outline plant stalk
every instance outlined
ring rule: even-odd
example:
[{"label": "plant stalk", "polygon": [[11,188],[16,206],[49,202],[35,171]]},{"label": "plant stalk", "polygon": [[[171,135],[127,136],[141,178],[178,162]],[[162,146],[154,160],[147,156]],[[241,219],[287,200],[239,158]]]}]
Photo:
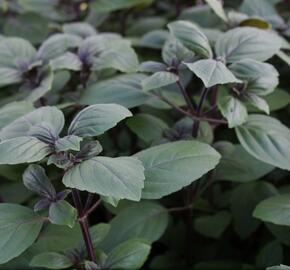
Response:
[{"label": "plant stalk", "polygon": [[72,190],[72,195],[75,207],[77,208],[78,215],[79,219],[78,218],[82,233],[85,244],[89,258],[92,261],[96,263],[96,256],[94,250],[92,239],[89,231],[89,227],[86,213],[84,216],[83,210],[82,201],[81,203],[80,195],[79,191],[75,189]]},{"label": "plant stalk", "polygon": [[[202,108],[207,95],[209,90],[209,88],[203,88],[201,95],[201,97],[199,103],[197,107],[196,114],[197,117],[201,117],[200,116],[202,112]],[[200,126],[200,122],[201,121],[198,120],[194,121],[192,129],[192,135],[195,139],[198,135],[199,127]]]},{"label": "plant stalk", "polygon": [[194,102],[193,101],[188,94],[186,90],[180,81],[178,81],[176,82],[185,100],[187,104],[187,105],[192,113],[193,114],[195,114]]}]

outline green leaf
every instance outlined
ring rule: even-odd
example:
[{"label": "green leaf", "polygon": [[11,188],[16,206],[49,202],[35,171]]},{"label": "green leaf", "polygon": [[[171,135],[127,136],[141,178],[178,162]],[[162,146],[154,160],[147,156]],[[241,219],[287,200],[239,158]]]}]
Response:
[{"label": "green leaf", "polygon": [[205,86],[205,87],[209,88],[216,85],[221,84],[236,83],[240,83],[241,81],[235,77],[232,73],[221,61],[217,61],[212,59],[208,59],[206,60],[200,60],[196,62],[192,63],[185,63],[186,66],[198,77],[202,80]]},{"label": "green leaf", "polygon": [[150,98],[147,94],[142,91],[141,81],[146,77],[146,75],[140,74],[132,74],[128,75],[123,75],[119,76],[109,79],[98,82],[89,86],[83,94],[80,100],[81,104],[85,104],[89,105],[99,103],[116,103],[125,107],[130,108],[138,106],[143,104]]},{"label": "green leaf", "polygon": [[274,118],[268,116],[260,115],[250,115],[247,121],[244,125],[240,126],[235,129],[237,135],[240,142],[246,151],[257,159],[282,169],[289,170],[290,150],[290,130],[285,126],[278,120]]},{"label": "green leaf", "polygon": [[212,56],[212,51],[209,42],[207,38],[196,25],[188,21],[184,21],[180,20],[181,21],[176,21],[169,24],[168,23],[168,27],[172,35],[178,39],[183,45],[192,51],[205,58],[211,58]]},{"label": "green leaf", "polygon": [[126,124],[136,135],[144,141],[148,143],[150,143],[157,140],[161,138],[163,133],[167,128],[168,130],[168,125],[163,121],[159,118],[156,117],[149,114],[145,114],[141,113],[135,115],[127,120]]},{"label": "green leaf", "polygon": [[145,78],[142,82],[142,87],[144,91],[148,91],[160,88],[174,83],[178,81],[179,79],[180,78],[176,75],[170,72],[161,71],[155,73],[149,77]]},{"label": "green leaf", "polygon": [[259,203],[255,209],[253,213],[253,216],[265,222],[269,222],[273,223],[277,225],[281,225],[290,226],[289,212],[290,202],[290,195],[288,194],[283,194],[285,195],[280,195],[269,198]]},{"label": "green leaf", "polygon": [[71,228],[73,228],[75,224],[75,222],[77,218],[77,210],[64,200],[60,200],[62,201],[55,202],[50,205],[49,210],[49,219],[51,223],[59,225],[66,225]]},{"label": "green leaf", "polygon": [[80,143],[82,140],[82,138],[74,135],[69,135],[55,141],[55,148],[56,152],[69,151],[67,150],[79,151],[80,149]]},{"label": "green leaf", "polygon": [[85,38],[91,36],[98,34],[97,33],[96,29],[90,24],[85,22],[71,22],[73,23],[69,23],[63,24],[62,28],[64,33],[70,34],[77,35],[83,38]]},{"label": "green leaf", "polygon": [[13,84],[17,84],[21,82],[22,80],[22,75],[20,71],[14,68],[6,67],[0,67],[0,87],[2,87]]},{"label": "green leaf", "polygon": [[280,39],[273,34],[269,32],[255,28],[247,27],[242,27],[230,30],[220,36],[215,46],[215,50],[218,56],[224,58],[228,63],[232,63],[246,58],[253,59],[259,61],[263,61],[267,60],[277,53],[280,49],[281,45]]},{"label": "green leaf", "polygon": [[215,174],[215,179],[226,180],[236,182],[246,182],[256,180],[266,175],[274,169],[274,167],[268,164],[262,162],[258,160],[251,155],[245,150],[243,149],[241,145],[233,145],[233,150],[223,153],[222,154],[222,158],[220,164],[216,167]]},{"label": "green leaf", "polygon": [[31,137],[18,137],[11,139],[5,140],[0,143],[0,164],[14,164],[27,163],[39,161],[45,157],[52,152],[52,151],[48,145],[35,138]]},{"label": "green leaf", "polygon": [[183,62],[189,62],[193,60],[195,56],[195,53],[186,48],[180,41],[173,37],[170,37],[165,43],[162,49],[162,58],[165,63],[170,66],[171,66],[173,62],[175,64],[179,64]]},{"label": "green leaf", "polygon": [[220,155],[213,148],[206,144],[195,141],[179,141],[177,142],[169,143],[149,148],[134,155],[141,160],[145,168],[145,174],[146,180],[144,189],[142,193],[142,198],[151,199],[157,199],[179,190],[184,187],[197,180],[203,175],[214,168],[219,163]]},{"label": "green leaf", "polygon": [[271,112],[285,108],[286,106],[290,104],[290,94],[284,90],[278,88],[272,93],[266,96],[265,99],[270,108],[270,110]]},{"label": "green leaf", "polygon": [[121,199],[125,198],[130,200],[139,201],[141,197],[141,191],[144,185],[144,169],[141,162],[138,159],[130,157],[124,157],[112,158],[99,156],[83,162],[75,166],[66,172],[63,179],[63,182],[67,187],[76,188],[80,190],[84,190],[106,196],[112,196]]},{"label": "green leaf", "polygon": [[257,95],[253,93],[246,93],[244,97],[245,99],[248,103],[262,111],[263,111],[267,114],[270,114],[270,109],[268,104],[265,99],[264,99]]},{"label": "green leaf", "polygon": [[259,252],[257,256],[256,263],[257,267],[261,268],[262,269],[266,269],[264,268],[270,265],[275,265],[281,263],[283,260],[283,248],[281,244],[277,241],[273,241],[266,244]]},{"label": "green leaf", "polygon": [[251,59],[246,59],[236,62],[229,67],[231,71],[235,74],[235,76],[242,80],[247,82],[246,93],[250,92],[258,95],[265,96],[273,92],[276,88],[279,82],[278,78],[279,74],[275,67],[270,64],[266,63],[259,62]]},{"label": "green leaf", "polygon": [[109,1],[103,0],[96,0],[95,2],[94,0],[93,7],[94,7],[99,11],[105,12],[109,12],[121,9],[135,7],[133,6],[144,5],[148,5],[152,3],[154,1],[152,0],[112,0],[108,2]]},{"label": "green leaf", "polygon": [[153,73],[163,71],[165,71],[167,67],[164,63],[159,62],[155,61],[145,61],[139,65],[138,71],[143,72]]},{"label": "green leaf", "polygon": [[141,241],[136,239],[132,239],[127,241],[120,244],[116,247],[109,253],[107,258],[105,262],[104,268],[109,269],[140,269],[145,262],[150,252],[151,246]]},{"label": "green leaf", "polygon": [[74,265],[74,262],[68,257],[59,253],[53,252],[45,252],[47,253],[42,253],[34,257],[33,258],[30,263],[30,266],[33,267],[52,269],[65,269],[70,267]]},{"label": "green leaf", "polygon": [[34,47],[27,41],[21,38],[13,37],[8,37],[10,38],[6,38],[0,39],[0,67],[13,68],[19,69],[18,68],[19,66],[18,61],[27,61],[32,60],[32,59],[35,55],[36,52]]},{"label": "green leaf", "polygon": [[194,226],[197,231],[201,234],[208,237],[216,239],[218,239],[223,233],[230,224],[231,219],[231,215],[226,211],[221,211],[213,215],[205,215],[200,217],[195,220]]},{"label": "green leaf", "polygon": [[42,226],[43,222],[42,217],[35,215],[33,211],[23,206],[19,205],[4,203],[0,203],[0,214],[1,212],[0,221],[0,264],[5,263],[18,256],[31,246],[38,236]]},{"label": "green leaf", "polygon": [[219,17],[224,21],[227,22],[228,20],[228,19],[223,8],[222,2],[221,2],[218,0],[205,0],[205,1],[212,9],[216,14]]},{"label": "green leaf", "polygon": [[153,30],[143,35],[140,40],[139,39],[136,45],[137,46],[152,49],[162,49],[166,41],[169,37],[169,32],[165,30]]},{"label": "green leaf", "polygon": [[[94,248],[97,248],[99,245],[105,238],[108,234],[110,230],[111,227],[110,224],[102,223],[100,223],[91,227],[90,228],[90,232]],[[85,250],[85,243],[83,243],[83,247]]]},{"label": "green leaf", "polygon": [[279,15],[272,4],[268,1],[260,0],[244,0],[240,8],[241,11],[246,14],[253,17],[258,17],[263,18],[265,19],[275,27],[280,27],[284,24],[283,19]]},{"label": "green leaf", "polygon": [[207,28],[213,28],[220,27],[222,20],[214,13],[213,12],[212,8],[208,5],[202,5],[197,6],[192,6],[188,8],[184,8],[180,14],[180,18],[183,20],[190,21],[199,25],[204,29]]},{"label": "green leaf", "polygon": [[75,54],[70,52],[66,52],[66,53],[58,57],[51,60],[50,59],[50,64],[52,68],[53,71],[64,69],[76,71],[80,71],[82,68],[82,63],[78,56],[78,55]]},{"label": "green leaf", "polygon": [[127,240],[134,238],[141,238],[147,241],[145,243],[151,243],[159,239],[162,235],[167,227],[168,223],[168,213],[166,209],[162,206],[155,202],[147,201],[143,201],[139,203],[128,207],[127,207],[120,212],[118,214],[110,223],[111,225],[111,229],[109,234],[101,244],[100,248],[106,252],[110,252],[112,250],[117,246]]},{"label": "green leaf", "polygon": [[62,112],[55,107],[46,106],[37,109],[17,119],[8,125],[1,129],[0,133],[0,137],[2,140],[7,139],[18,137],[27,136],[32,128],[40,124],[46,123],[53,127],[53,133],[58,134],[60,133],[64,125],[64,116]]},{"label": "green leaf", "polygon": [[56,196],[56,191],[50,180],[48,178],[46,174],[44,169],[40,165],[34,164],[32,164],[26,169],[23,175],[23,182],[26,188],[34,192],[35,192],[43,197],[54,199]]},{"label": "green leaf", "polygon": [[227,119],[229,128],[232,128],[240,125],[246,122],[248,115],[246,106],[238,99],[232,96],[228,95],[227,96],[219,97],[218,100],[218,107],[224,117]]},{"label": "green leaf", "polygon": [[284,265],[280,264],[282,265],[269,267],[265,270],[290,270],[290,267],[285,265]]},{"label": "green leaf", "polygon": [[274,186],[266,182],[260,181],[240,185],[234,189],[231,195],[231,206],[230,206],[233,218],[234,229],[239,235],[243,239],[248,237],[260,226],[260,221],[253,217],[253,212],[257,204],[261,201],[269,197],[277,195],[278,193]]},{"label": "green leaf", "polygon": [[0,108],[0,129],[9,124],[16,119],[34,110],[33,104],[31,102],[23,101],[14,101],[16,102],[9,103],[4,106]]},{"label": "green leaf", "polygon": [[82,40],[81,38],[75,35],[69,34],[54,34],[44,41],[40,47],[37,53],[38,57],[47,61],[57,57],[65,53],[68,49],[75,48],[79,46]]},{"label": "green leaf", "polygon": [[37,241],[30,249],[32,253],[36,255],[40,253],[47,252],[63,252],[64,250],[68,250],[73,247],[77,247],[82,240],[82,235],[80,227],[77,223],[74,228],[70,228],[67,226],[61,226],[48,223],[43,229]]},{"label": "green leaf", "polygon": [[124,107],[117,104],[98,104],[89,106],[78,113],[71,123],[67,133],[75,135],[82,137],[90,137],[97,136],[102,134],[109,129],[117,125],[117,123],[126,118],[132,116],[130,111]]},{"label": "green leaf", "polygon": [[136,72],[138,68],[139,64],[138,58],[137,55],[133,49],[129,45],[129,44],[120,43],[104,51],[95,62],[93,65],[93,69],[96,70],[104,69],[109,68],[113,68],[120,71],[128,73]]},{"label": "green leaf", "polygon": [[3,27],[3,31],[6,36],[19,37],[23,38],[28,40],[34,44],[38,44],[42,42],[48,35],[50,31],[49,24],[48,20],[39,14],[33,13],[18,14],[17,18],[13,17],[7,19]]}]

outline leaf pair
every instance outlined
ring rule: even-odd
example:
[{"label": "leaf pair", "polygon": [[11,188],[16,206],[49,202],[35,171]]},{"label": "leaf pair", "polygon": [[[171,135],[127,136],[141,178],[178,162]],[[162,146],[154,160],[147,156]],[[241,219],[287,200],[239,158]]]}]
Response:
[{"label": "leaf pair", "polygon": [[70,191],[64,191],[57,194],[55,189],[51,182],[48,178],[43,168],[39,165],[30,165],[25,171],[23,175],[23,181],[25,186],[30,190],[36,193],[43,198],[34,205],[34,211],[39,211],[44,209],[49,208],[49,219],[51,223],[61,225],[66,225],[72,228],[74,226],[77,216],[76,209],[64,200]]},{"label": "leaf pair", "polygon": [[82,137],[91,137],[100,135],[117,124],[121,120],[131,115],[129,111],[121,106],[113,104],[97,104],[89,107],[80,112],[73,120],[68,130],[69,135],[61,139],[58,137],[64,126],[64,117],[61,111],[54,107],[42,107],[17,119],[3,128],[0,132],[0,138],[3,140],[0,144],[1,153],[0,160],[0,164],[14,164],[39,161],[54,151],[58,152],[71,149],[77,151]]}]

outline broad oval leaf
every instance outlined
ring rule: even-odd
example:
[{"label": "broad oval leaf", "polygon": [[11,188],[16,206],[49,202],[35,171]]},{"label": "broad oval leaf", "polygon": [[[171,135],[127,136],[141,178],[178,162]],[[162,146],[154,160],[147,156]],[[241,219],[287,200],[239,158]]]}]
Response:
[{"label": "broad oval leaf", "polygon": [[98,82],[89,86],[83,94],[80,100],[81,104],[91,105],[98,103],[116,103],[129,108],[135,107],[143,104],[150,98],[147,94],[142,91],[141,81],[147,77],[146,75],[142,74],[130,74],[128,75],[122,75],[109,79]]},{"label": "broad oval leaf", "polygon": [[127,44],[121,43],[114,46],[112,46],[107,50],[106,50],[98,57],[93,65],[93,69],[96,70],[102,69],[111,68],[124,72],[128,73],[132,73],[137,71],[139,64],[138,57],[133,48]]},{"label": "broad oval leaf", "polygon": [[11,102],[0,108],[0,129],[9,124],[18,118],[34,110],[34,107],[32,103],[31,102],[23,101],[17,101],[15,102]]},{"label": "broad oval leaf", "polygon": [[198,77],[202,80],[204,84],[207,88],[220,84],[236,83],[240,83],[241,81],[235,77],[233,73],[220,61],[217,61],[212,59],[208,59],[206,60],[200,60],[196,62],[192,63],[185,63],[186,66]]},{"label": "broad oval leaf", "polygon": [[8,38],[4,38],[0,40],[0,65],[1,67],[12,68],[19,68],[19,61],[27,61],[32,60],[32,59],[35,55],[36,51],[34,47],[26,40],[21,38],[14,37],[10,37]]},{"label": "broad oval leaf", "polygon": [[117,246],[127,240],[135,238],[140,238],[146,240],[146,243],[151,243],[159,239],[167,228],[169,218],[167,209],[155,202],[147,201],[141,201],[141,202],[125,208],[114,218],[110,221],[111,228],[110,232],[100,246],[105,252],[109,252]]},{"label": "broad oval leaf", "polygon": [[150,143],[161,138],[164,131],[168,129],[168,125],[161,119],[149,114],[145,114],[141,113],[135,115],[127,120],[126,124],[136,135],[144,141],[148,143]]},{"label": "broad oval leaf", "polygon": [[242,27],[230,30],[220,36],[215,46],[216,53],[219,57],[223,57],[228,63],[232,63],[246,58],[252,59],[260,61],[264,61],[270,58],[277,53],[280,49],[281,45],[281,40],[274,35],[268,32],[267,31],[249,27]]},{"label": "broad oval leaf", "polygon": [[97,136],[102,134],[109,129],[115,126],[119,122],[125,118],[132,116],[131,112],[123,106],[116,104],[98,104],[89,106],[78,113],[71,123],[67,133],[83,137],[90,137]]},{"label": "broad oval leaf", "polygon": [[220,211],[213,215],[205,215],[200,217],[196,219],[195,220],[194,226],[196,231],[205,236],[208,237],[216,239],[220,238],[223,233],[227,228],[230,224],[231,220],[231,216],[229,212],[225,211]]},{"label": "broad oval leaf", "polygon": [[197,141],[181,141],[177,142],[169,143],[150,148],[142,151],[134,155],[142,161],[145,168],[145,177],[146,177],[144,189],[142,193],[142,198],[151,199],[157,199],[179,190],[184,187],[197,180],[203,175],[214,168],[218,163],[220,159],[220,155],[218,152],[208,145]]},{"label": "broad oval leaf", "polygon": [[47,176],[43,167],[39,165],[35,164],[31,164],[25,171],[23,175],[23,182],[26,188],[42,196],[47,198],[54,199],[56,196],[56,190]]},{"label": "broad oval leaf", "polygon": [[38,216],[30,209],[20,205],[11,204],[7,203],[0,203],[0,214],[1,212],[0,221],[0,264],[5,263],[14,258],[18,256],[26,250],[30,246],[31,246],[38,236],[42,226],[43,222],[42,217]]},{"label": "broad oval leaf", "polygon": [[257,17],[264,18],[276,28],[282,27],[283,24],[284,26],[284,22],[282,18],[277,12],[274,7],[273,3],[269,3],[272,1],[256,0],[244,0],[240,8],[241,11],[246,14],[253,17]]},{"label": "broad oval leaf", "polygon": [[80,44],[82,40],[80,36],[69,34],[57,34],[50,36],[48,39],[43,42],[39,49],[37,53],[38,58],[42,59],[47,60],[47,61],[57,57],[65,53],[68,49],[78,47]]},{"label": "broad oval leaf", "polygon": [[73,228],[75,224],[77,217],[77,210],[64,200],[54,202],[50,205],[49,210],[49,219],[51,223],[59,225],[66,225],[71,228]]},{"label": "broad oval leaf", "polygon": [[256,206],[260,201],[264,200],[269,197],[279,194],[275,187],[271,184],[264,181],[257,181],[255,182],[247,183],[239,185],[235,188],[231,194],[230,205],[231,210],[233,217],[233,225],[234,229],[242,239],[248,238],[259,226],[261,222],[253,217],[253,212]]},{"label": "broad oval leaf", "polygon": [[74,261],[70,258],[66,256],[59,253],[53,252],[46,252],[38,255],[34,257],[33,258],[30,263],[30,266],[39,268],[56,269],[65,269],[70,267],[74,265]]},{"label": "broad oval leaf", "polygon": [[41,160],[52,152],[52,149],[46,144],[35,138],[31,137],[19,137],[11,139],[5,140],[0,143],[0,164],[16,164],[36,162]]},{"label": "broad oval leaf", "polygon": [[70,52],[66,52],[65,54],[61,55],[58,57],[51,60],[50,59],[50,64],[52,68],[53,71],[64,69],[72,70],[74,71],[78,71],[82,69],[82,63],[78,56],[78,55],[75,54]]},{"label": "broad oval leaf", "polygon": [[246,106],[238,99],[232,96],[228,95],[227,96],[219,97],[218,102],[218,107],[224,117],[227,119],[229,128],[234,128],[232,127],[238,126],[246,122],[248,115]]},{"label": "broad oval leaf", "polygon": [[180,41],[173,37],[167,39],[162,49],[162,58],[165,63],[170,66],[170,65],[174,64],[176,65],[181,63],[184,61],[188,61],[188,62],[194,59],[195,55],[195,53],[190,50],[183,45]]},{"label": "broad oval leaf", "polygon": [[[110,230],[111,227],[110,224],[104,223],[98,223],[98,224],[91,227],[90,228],[90,232],[94,248],[97,248],[98,246],[104,239],[108,234]],[[85,244],[83,241],[82,244],[83,249],[86,249]]]},{"label": "broad oval leaf", "polygon": [[32,128],[40,124],[44,123],[48,123],[53,129],[54,133],[59,134],[64,126],[64,115],[60,110],[55,107],[46,106],[35,110],[17,119],[8,125],[1,129],[0,134],[0,139],[6,139],[24,136],[27,136]]},{"label": "broad oval leaf", "polygon": [[109,254],[105,262],[104,269],[140,269],[146,260],[150,252],[151,247],[146,243],[136,239],[132,239],[122,243],[114,248]]},{"label": "broad oval leaf", "polygon": [[[215,174],[215,178],[220,180],[224,180],[236,182],[242,182],[242,183],[250,181],[256,180],[266,175],[274,169],[274,167],[258,160],[251,155],[240,145],[235,145],[229,144],[233,147],[232,150],[222,153],[222,158],[220,164],[216,167]],[[218,148],[218,142],[217,145]]]},{"label": "broad oval leaf", "polygon": [[77,35],[83,38],[96,35],[97,33],[96,29],[90,24],[85,22],[74,22],[70,23],[67,23],[62,26],[63,32],[69,34]]},{"label": "broad oval leaf", "polygon": [[22,81],[22,77],[21,72],[20,73],[17,69],[8,67],[0,67],[0,87],[9,86],[7,85],[13,84],[17,84],[21,82]]},{"label": "broad oval leaf", "polygon": [[290,226],[289,212],[290,204],[290,195],[288,194],[282,194],[284,195],[280,195],[272,197],[271,197],[259,203],[255,209],[253,213],[253,216],[265,222],[270,222],[275,224],[278,225]]},{"label": "broad oval leaf", "polygon": [[279,74],[275,67],[270,64],[260,62],[255,60],[249,59],[245,59],[234,63],[229,67],[232,72],[240,79],[247,82],[247,92],[254,93],[263,96],[267,95],[273,92],[277,86],[279,82]]},{"label": "broad oval leaf", "polygon": [[146,78],[141,82],[143,90],[146,91],[148,91],[160,88],[174,83],[178,81],[179,79],[180,78],[176,75],[170,72],[162,71],[158,72],[156,72],[156,73]]},{"label": "broad oval leaf", "polygon": [[84,190],[106,196],[110,196],[122,199],[126,198],[135,201],[139,201],[141,197],[141,191],[144,185],[144,169],[141,162],[138,159],[130,157],[124,157],[112,158],[99,156],[83,162],[75,166],[66,172],[63,178],[63,183],[68,187]]},{"label": "broad oval leaf", "polygon": [[228,20],[227,16],[224,10],[222,2],[218,0],[205,0],[205,1],[212,9],[216,14],[218,16],[224,21],[227,22]]},{"label": "broad oval leaf", "polygon": [[285,170],[290,170],[289,162],[290,158],[290,130],[285,126],[278,120],[274,118],[268,116],[260,115],[250,115],[246,123],[240,126],[235,129],[237,135],[240,142],[246,151],[247,151],[256,158],[264,162]]},{"label": "broad oval leaf", "polygon": [[212,56],[212,50],[210,46],[209,42],[207,38],[199,28],[194,24],[188,21],[184,21],[180,20],[180,21],[173,22],[167,25],[172,35],[178,39],[184,46],[203,57],[207,58],[211,58]]}]

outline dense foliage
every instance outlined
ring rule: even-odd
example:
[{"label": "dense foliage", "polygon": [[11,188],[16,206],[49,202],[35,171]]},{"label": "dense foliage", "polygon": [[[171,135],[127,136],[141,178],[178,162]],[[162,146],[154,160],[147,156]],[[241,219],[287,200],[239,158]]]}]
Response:
[{"label": "dense foliage", "polygon": [[290,1],[276,0],[191,0],[0,0],[0,200],[0,269],[82,269],[86,270],[107,269],[249,269],[287,270],[290,263],[290,140],[290,78]]}]

